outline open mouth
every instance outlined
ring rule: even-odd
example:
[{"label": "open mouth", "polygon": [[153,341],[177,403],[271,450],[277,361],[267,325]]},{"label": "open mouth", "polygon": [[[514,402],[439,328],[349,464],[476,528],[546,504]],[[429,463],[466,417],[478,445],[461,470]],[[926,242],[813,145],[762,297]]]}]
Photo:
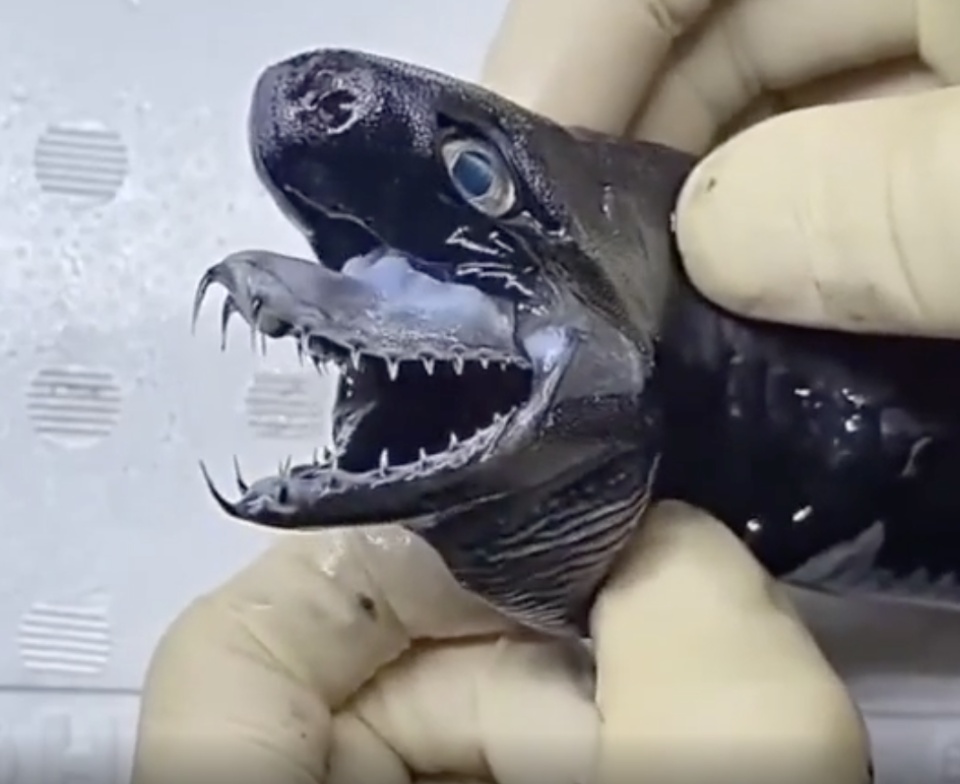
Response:
[{"label": "open mouth", "polygon": [[[340,374],[334,409],[334,448],[301,465],[289,465],[278,475],[249,484],[238,480],[242,498],[229,503],[211,487],[222,507],[235,516],[279,526],[323,508],[323,516],[361,514],[393,516],[421,514],[414,496],[438,489],[444,477],[484,460],[519,422],[527,422],[543,382],[536,355],[532,359],[516,336],[516,302],[494,297],[467,284],[440,282],[414,269],[400,253],[379,249],[337,271],[314,262],[261,251],[237,252],[206,271],[195,298],[195,318],[212,283],[228,290],[221,312],[221,328],[225,331],[232,315],[239,314],[256,332],[268,338],[296,340],[300,354],[324,373],[334,366]],[[364,496],[349,507],[330,501],[358,495]]]},{"label": "open mouth", "polygon": [[426,355],[395,361],[357,353],[355,362],[342,347],[325,346],[325,355],[337,354],[341,375],[334,411],[334,455],[339,469],[354,474],[400,470],[421,471],[472,459],[491,446],[506,423],[531,397],[532,369],[515,362],[467,358],[439,359]]}]

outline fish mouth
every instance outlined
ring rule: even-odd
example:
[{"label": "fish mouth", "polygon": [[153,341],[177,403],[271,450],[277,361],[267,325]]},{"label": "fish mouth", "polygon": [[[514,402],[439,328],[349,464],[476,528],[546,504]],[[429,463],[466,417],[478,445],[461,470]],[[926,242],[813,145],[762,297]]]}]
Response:
[{"label": "fish mouth", "polygon": [[335,269],[321,263],[260,250],[236,252],[205,271],[194,300],[194,321],[212,285],[227,289],[219,321],[224,334],[232,316],[239,315],[262,338],[295,340],[300,357],[325,375],[333,369],[340,373],[333,411],[334,446],[301,465],[288,461],[276,475],[249,483],[236,473],[240,498],[232,502],[218,491],[203,468],[208,487],[221,508],[231,516],[273,527],[304,528],[426,519],[434,513],[506,492],[502,473],[492,476],[492,462],[529,444],[556,388],[572,343],[562,331],[541,325],[531,329],[518,314],[517,299],[496,296],[468,284],[440,281],[418,270],[416,260],[398,251],[380,247]]}]

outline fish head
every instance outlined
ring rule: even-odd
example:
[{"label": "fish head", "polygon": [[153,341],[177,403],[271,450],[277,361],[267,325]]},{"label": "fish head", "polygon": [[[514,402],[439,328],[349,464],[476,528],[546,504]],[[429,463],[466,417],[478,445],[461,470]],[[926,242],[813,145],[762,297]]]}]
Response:
[{"label": "fish head", "polygon": [[[500,526],[500,537],[525,520],[570,530],[593,510],[636,516],[646,499],[660,445],[658,404],[651,380],[657,332],[672,276],[670,213],[689,161],[665,148],[621,143],[560,126],[479,86],[399,61],[347,50],[320,50],[296,56],[266,68],[255,86],[248,125],[255,170],[282,211],[306,235],[316,259],[300,259],[260,250],[238,251],[208,270],[198,291],[197,306],[212,282],[228,289],[227,307],[270,338],[292,339],[319,365],[334,363],[341,373],[334,408],[334,454],[243,486],[239,500],[217,499],[230,515],[278,528],[315,528],[397,521],[446,543],[448,561],[464,559],[461,575],[475,566],[486,547],[493,561],[500,554],[484,521]],[[602,559],[590,564],[595,584],[621,540],[611,534]]]}]

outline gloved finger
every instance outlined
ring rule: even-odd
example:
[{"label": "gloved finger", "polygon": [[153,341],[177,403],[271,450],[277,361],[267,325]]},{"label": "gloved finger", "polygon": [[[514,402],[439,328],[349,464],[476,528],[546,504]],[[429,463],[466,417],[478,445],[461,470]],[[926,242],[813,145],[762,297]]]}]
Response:
[{"label": "gloved finger", "polygon": [[800,108],[804,108],[823,104],[840,103],[888,96],[913,94],[943,87],[943,80],[919,62],[910,59],[856,71],[843,72],[778,93],[769,93],[761,95],[718,132],[715,143],[720,143],[750,127],[774,115]]},{"label": "gloved finger", "polygon": [[696,154],[707,151],[719,130],[761,94],[795,87],[827,75],[913,55],[919,51],[917,0],[892,0],[879,4],[871,0],[847,0],[841,4],[830,0],[736,0],[719,8],[676,52],[641,114],[632,135],[669,144]]},{"label": "gloved finger", "polygon": [[[576,657],[568,641],[501,639],[419,646],[382,672],[349,705],[345,715],[353,716],[380,738],[420,777],[427,775],[489,781],[499,784],[539,784],[544,781],[572,784],[588,780],[593,767],[599,721],[592,699],[592,663],[585,651]],[[351,781],[374,780],[366,776]]]},{"label": "gloved finger", "polygon": [[678,502],[664,502],[651,511],[595,605],[591,618],[598,672],[598,706],[603,718],[599,759],[600,784],[635,782],[639,770],[651,781],[829,781],[838,784],[863,784],[867,781],[868,751],[863,725],[838,676],[833,672],[787,600],[746,549],[723,525],[705,514]]},{"label": "gloved finger", "polygon": [[485,59],[482,80],[486,86],[563,124],[578,125],[609,133],[622,135],[641,100],[651,87],[675,39],[698,22],[710,8],[729,0],[511,0]]},{"label": "gloved finger", "polygon": [[501,616],[458,586],[436,553],[421,540],[395,526],[327,532],[286,538],[221,587],[195,603],[175,621],[155,651],[145,680],[135,761],[137,782],[168,780],[171,758],[202,768],[245,761],[248,768],[303,782],[321,782],[330,746],[331,712],[341,706],[382,667],[405,652],[415,639],[499,633],[511,627]]},{"label": "gloved finger", "polygon": [[719,147],[699,165],[682,190],[677,213],[678,242],[693,281],[709,298],[742,315],[808,326],[824,326],[854,331],[952,337],[960,337],[960,310],[956,306],[956,292],[960,286],[960,226],[954,213],[960,198],[960,159],[956,145],[960,132],[960,86],[918,94],[807,109],[780,116],[753,127]]}]

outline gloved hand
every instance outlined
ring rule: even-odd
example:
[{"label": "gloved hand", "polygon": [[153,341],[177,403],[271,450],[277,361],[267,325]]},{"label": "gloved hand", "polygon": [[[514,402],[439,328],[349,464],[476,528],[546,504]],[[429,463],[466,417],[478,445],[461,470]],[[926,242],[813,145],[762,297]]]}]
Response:
[{"label": "gloved hand", "polygon": [[[864,782],[867,756],[862,728],[848,697],[781,593],[720,523],[678,503],[654,508],[597,602],[592,618],[597,670],[595,696],[585,667],[558,644],[516,635],[508,623],[459,589],[426,544],[394,528],[287,537],[247,569],[188,609],[173,625],[156,651],[145,686],[136,763],[138,783],[209,767],[262,780],[310,782],[408,781],[426,774],[510,784],[523,781],[672,781],[729,779]],[[918,96],[815,110],[768,121],[723,146],[705,160],[685,190],[678,212],[679,239],[693,277],[708,295],[749,315],[859,329],[956,334],[960,325],[949,304],[960,274],[946,264],[946,248],[960,246],[948,209],[958,196],[958,156],[946,146],[960,127],[957,90],[943,89]],[[784,108],[873,93],[910,93],[960,78],[952,42],[960,39],[960,5],[954,0],[850,0],[733,0],[514,0],[487,61],[487,84],[560,121],[648,137],[703,153],[734,129]]]}]

